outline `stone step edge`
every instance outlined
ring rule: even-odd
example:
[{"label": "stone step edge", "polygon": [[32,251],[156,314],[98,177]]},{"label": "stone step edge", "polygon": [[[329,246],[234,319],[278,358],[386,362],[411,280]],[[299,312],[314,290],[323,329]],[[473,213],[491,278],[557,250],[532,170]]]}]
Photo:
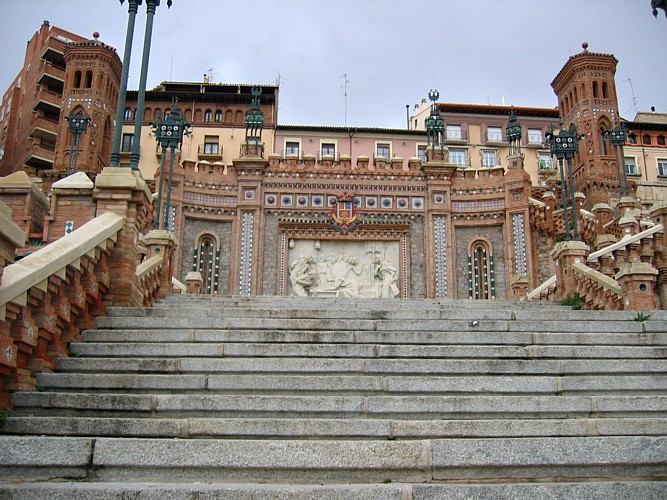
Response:
[{"label": "stone step edge", "polygon": [[608,500],[625,500],[632,498],[646,500],[663,500],[667,491],[667,483],[651,481],[611,481],[520,483],[470,484],[421,484],[403,483],[381,484],[298,484],[294,485],[237,483],[137,483],[133,482],[117,483],[113,482],[9,483],[0,483],[0,496],[7,500],[23,500],[27,498],[48,498],[52,500],[69,500],[76,497],[116,499],[131,498],[168,498],[220,500],[234,498],[245,500],[260,498],[267,500],[289,499],[294,500],[309,500],[315,498],[325,498],[329,500],[429,500],[448,498],[454,499],[473,498],[479,499],[496,498],[604,498]]}]

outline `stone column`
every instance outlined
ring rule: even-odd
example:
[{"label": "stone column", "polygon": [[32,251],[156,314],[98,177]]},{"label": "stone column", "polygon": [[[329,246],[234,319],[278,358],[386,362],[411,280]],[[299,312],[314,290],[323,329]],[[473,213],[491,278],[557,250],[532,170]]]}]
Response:
[{"label": "stone column", "polygon": [[575,262],[584,262],[589,251],[589,247],[584,242],[576,241],[563,241],[556,244],[551,253],[552,258],[556,261],[556,266],[557,286],[555,295],[557,300],[561,300],[568,296],[572,298],[577,291],[577,286],[572,267]]},{"label": "stone column", "polygon": [[96,216],[108,212],[113,212],[125,217],[125,224],[119,235],[108,262],[108,266],[111,277],[111,285],[104,299],[106,304],[117,306],[133,306],[140,307],[143,303],[143,292],[136,274],[138,259],[138,245],[139,233],[143,231],[148,223],[148,217],[152,208],[152,195],[140,173],[124,167],[107,167],[96,178],[95,188],[93,196],[97,204]]}]

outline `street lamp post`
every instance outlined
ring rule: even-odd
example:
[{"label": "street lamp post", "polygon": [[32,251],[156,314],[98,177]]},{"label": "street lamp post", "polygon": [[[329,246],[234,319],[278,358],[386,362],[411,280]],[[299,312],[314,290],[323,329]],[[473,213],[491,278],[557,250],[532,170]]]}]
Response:
[{"label": "street lamp post", "polygon": [[[561,129],[556,133],[553,127],[548,131],[546,136],[549,143],[552,156],[556,156],[560,167],[561,183],[561,190],[562,198],[566,240],[574,239],[579,241],[578,221],[573,174],[573,168],[572,161],[578,148],[578,141],[580,137],[577,131],[576,125],[571,124],[569,130],[563,129],[561,124]],[[567,207],[567,188],[564,170],[563,160],[566,160],[568,168],[569,186],[569,191],[571,202],[573,225],[573,238],[570,237],[569,218]]]},{"label": "street lamp post", "polygon": [[512,109],[509,118],[508,124],[506,128],[506,134],[507,140],[509,144],[509,155],[521,155],[521,126],[517,119],[516,114],[513,107]]},{"label": "street lamp post", "polygon": [[[163,116],[161,121],[157,123],[150,123],[156,138],[162,149],[162,155],[159,173],[159,181],[157,211],[157,215],[155,223],[155,229],[161,229],[174,230],[169,225],[170,202],[172,186],[172,179],[173,167],[176,149],[180,148],[184,134],[189,134],[189,130],[191,125],[187,123],[182,112],[172,103],[171,110]],[[167,197],[164,211],[164,215],[162,211],[162,197],[164,174],[164,166],[167,149],[170,149],[170,155],[169,174],[167,184]]]},{"label": "street lamp post", "polygon": [[627,131],[624,125],[622,124],[607,132],[609,136],[611,144],[612,144],[615,150],[619,188],[619,198],[625,195],[629,195],[629,191],[624,161],[624,153],[623,146],[626,140],[627,135]]},{"label": "street lamp post", "polygon": [[77,167],[79,152],[80,137],[87,129],[87,127],[91,120],[80,108],[77,112],[73,111],[64,119],[68,121],[68,125],[71,135],[70,156],[67,171],[67,176],[77,171]]}]

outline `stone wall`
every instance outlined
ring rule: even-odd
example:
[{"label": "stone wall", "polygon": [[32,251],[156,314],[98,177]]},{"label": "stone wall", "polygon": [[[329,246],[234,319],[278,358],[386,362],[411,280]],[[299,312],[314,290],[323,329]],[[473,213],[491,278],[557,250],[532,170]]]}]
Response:
[{"label": "stone wall", "polygon": [[503,234],[503,229],[501,225],[495,226],[465,227],[458,227],[455,229],[456,249],[456,260],[455,265],[457,298],[464,299],[469,297],[468,268],[468,246],[471,241],[480,237],[488,239],[491,243],[493,247],[495,275],[496,299],[508,299],[507,286],[505,272],[505,248]]},{"label": "stone wall", "polygon": [[426,294],[425,259],[424,236],[424,220],[420,218],[414,220],[411,225],[410,232],[410,243],[409,247],[410,255],[410,274],[411,298],[424,298]]},{"label": "stone wall", "polygon": [[194,219],[186,217],[183,232],[183,239],[178,250],[181,252],[181,268],[180,275],[176,278],[184,282],[186,274],[193,269],[193,252],[195,245],[200,237],[206,233],[215,236],[221,243],[219,278],[219,288],[218,293],[224,295],[230,294],[230,272],[231,256],[232,226],[231,222],[225,221],[215,221]]},{"label": "stone wall", "polygon": [[276,295],[278,290],[277,281],[277,277],[279,262],[281,255],[279,241],[278,222],[278,218],[275,214],[265,213],[264,218],[264,235],[263,250],[264,260],[261,272],[262,273],[261,282],[259,293],[266,295]]}]

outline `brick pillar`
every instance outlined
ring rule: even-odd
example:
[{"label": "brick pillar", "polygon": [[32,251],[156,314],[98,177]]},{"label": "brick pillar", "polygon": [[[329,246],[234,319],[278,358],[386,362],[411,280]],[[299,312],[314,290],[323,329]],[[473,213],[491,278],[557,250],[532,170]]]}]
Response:
[{"label": "brick pillar", "polygon": [[177,245],[173,233],[165,230],[152,230],[145,235],[145,243],[148,250],[148,258],[158,255],[163,255],[163,262],[159,277],[160,285],[158,292],[158,298],[164,298],[171,292],[171,280],[173,273],[173,258]]},{"label": "brick pillar", "polygon": [[[660,301],[660,309],[667,309],[667,231],[663,229],[662,233],[656,234],[655,237],[657,240],[655,244],[656,255],[654,259],[655,266],[658,270],[658,274],[656,283],[657,291]],[[651,209],[651,217],[655,223],[667,226],[667,202],[655,202]]]},{"label": "brick pillar", "polygon": [[46,242],[50,243],[77,229],[95,217],[95,207],[93,203],[93,194],[94,184],[84,172],[78,172],[56,182],[52,185],[51,208],[51,214],[46,219],[44,226],[44,238]]},{"label": "brick pillar", "polygon": [[557,286],[555,295],[557,300],[561,300],[566,297],[573,297],[577,290],[577,286],[572,267],[575,262],[584,262],[589,251],[589,247],[584,242],[578,241],[563,241],[556,244],[551,253],[552,258],[556,261],[556,266]]},{"label": "brick pillar", "polygon": [[526,298],[529,284],[529,280],[527,276],[513,276],[510,283],[510,287],[511,299],[516,301],[521,300]]},{"label": "brick pillar", "polygon": [[623,295],[624,309],[629,310],[652,310],[658,308],[655,292],[655,286],[658,270],[654,269],[650,264],[638,261],[633,262],[625,262],[615,277],[622,289]]},{"label": "brick pillar", "polygon": [[139,233],[145,228],[152,209],[152,196],[148,187],[139,172],[134,172],[129,168],[107,167],[96,177],[95,188],[93,196],[97,204],[96,216],[108,212],[113,212],[125,217],[125,226],[119,233],[117,241],[108,260],[108,267],[110,274],[110,286],[104,300],[107,305],[140,307],[143,303],[143,293],[136,275]]},{"label": "brick pillar", "polygon": [[203,286],[203,279],[201,273],[195,271],[191,271],[187,273],[185,280],[187,289],[186,294],[200,294]]}]

